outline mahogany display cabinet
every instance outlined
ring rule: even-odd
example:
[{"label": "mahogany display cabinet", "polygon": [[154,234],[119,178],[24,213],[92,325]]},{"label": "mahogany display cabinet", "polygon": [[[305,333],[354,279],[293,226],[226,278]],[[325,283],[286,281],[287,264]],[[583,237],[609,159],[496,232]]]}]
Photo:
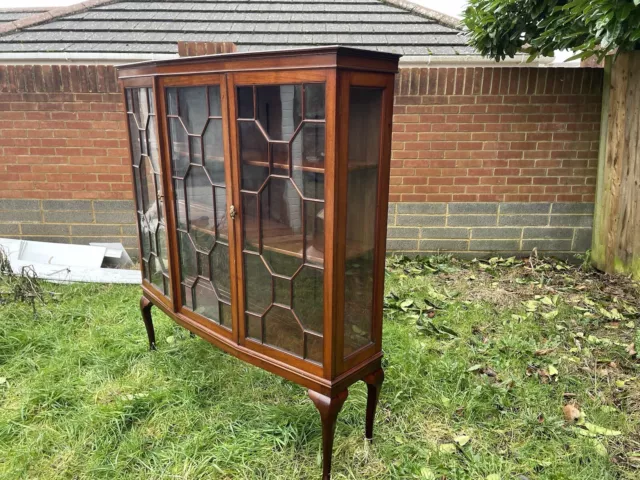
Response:
[{"label": "mahogany display cabinet", "polygon": [[375,410],[383,378],[381,367],[382,313],[392,114],[398,55],[340,47],[323,47],[307,49],[225,54],[138,63],[117,68],[126,107],[138,225],[143,294],[140,305],[151,348],[156,348],[150,309],[153,304],[195,334],[239,358],[306,387],[322,419],[324,478],[329,478],[335,423],[350,385],[362,379],[368,386],[365,436],[371,439]]}]

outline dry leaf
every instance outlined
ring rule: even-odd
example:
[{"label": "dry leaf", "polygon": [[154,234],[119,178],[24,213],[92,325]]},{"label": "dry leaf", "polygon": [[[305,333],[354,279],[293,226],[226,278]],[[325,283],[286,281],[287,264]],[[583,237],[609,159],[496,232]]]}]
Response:
[{"label": "dry leaf", "polygon": [[582,416],[582,412],[573,404],[568,404],[563,407],[563,411],[564,415],[566,421],[571,422],[577,422]]}]

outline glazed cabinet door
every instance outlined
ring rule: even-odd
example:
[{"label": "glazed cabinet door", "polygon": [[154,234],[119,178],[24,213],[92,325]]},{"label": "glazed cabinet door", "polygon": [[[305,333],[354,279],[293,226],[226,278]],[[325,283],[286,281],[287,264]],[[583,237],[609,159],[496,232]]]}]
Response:
[{"label": "glazed cabinet door", "polygon": [[240,73],[228,76],[231,141],[233,147],[238,206],[240,213],[238,226],[238,271],[240,291],[239,314],[240,342],[249,348],[315,373],[321,374],[323,361],[325,261],[325,176],[326,120],[325,105],[327,76],[323,71],[279,74]]},{"label": "glazed cabinet door", "polygon": [[164,298],[167,304],[171,303],[171,286],[169,269],[164,194],[157,124],[156,105],[154,99],[152,83],[135,82],[132,86],[124,85],[124,90],[128,124],[134,193],[136,207],[141,269],[145,287],[151,290],[160,298]]},{"label": "glazed cabinet door", "polygon": [[227,137],[225,87],[219,75],[174,78],[161,78],[168,158],[167,170],[171,176],[171,207],[174,254],[179,281],[178,298],[178,311],[220,334],[232,338],[233,334],[234,261],[233,234],[230,224],[233,213]]}]

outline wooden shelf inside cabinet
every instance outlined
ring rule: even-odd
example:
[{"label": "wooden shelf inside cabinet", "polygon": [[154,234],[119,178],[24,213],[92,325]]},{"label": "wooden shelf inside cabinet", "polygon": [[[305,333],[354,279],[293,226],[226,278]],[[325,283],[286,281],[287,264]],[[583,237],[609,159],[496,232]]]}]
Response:
[{"label": "wooden shelf inside cabinet", "polygon": [[394,81],[398,65],[398,55],[334,46],[307,49],[235,53],[145,62],[118,67],[127,117],[134,194],[140,237],[140,261],[143,278],[141,310],[151,349],[156,345],[150,306],[154,305],[198,336],[245,361],[304,386],[321,415],[323,438],[323,479],[329,479],[333,438],[337,416],[353,382],[365,381],[368,391],[365,436],[370,439],[382,380],[382,307]]}]

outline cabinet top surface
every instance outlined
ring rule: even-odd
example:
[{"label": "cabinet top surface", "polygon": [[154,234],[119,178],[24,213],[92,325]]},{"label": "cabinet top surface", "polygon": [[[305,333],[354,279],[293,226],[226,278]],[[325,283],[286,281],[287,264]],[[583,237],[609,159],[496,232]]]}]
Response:
[{"label": "cabinet top surface", "polygon": [[392,73],[397,72],[398,61],[401,55],[390,53],[334,45],[328,46],[293,49],[270,50],[255,52],[239,52],[209,55],[184,57],[165,60],[154,60],[121,65],[116,67],[120,78],[151,75],[196,73],[204,71],[218,71],[218,72],[275,68],[282,69],[309,68],[326,68],[349,67],[350,63],[347,59],[358,59],[359,69],[368,69],[368,64],[372,70],[385,71]]}]

